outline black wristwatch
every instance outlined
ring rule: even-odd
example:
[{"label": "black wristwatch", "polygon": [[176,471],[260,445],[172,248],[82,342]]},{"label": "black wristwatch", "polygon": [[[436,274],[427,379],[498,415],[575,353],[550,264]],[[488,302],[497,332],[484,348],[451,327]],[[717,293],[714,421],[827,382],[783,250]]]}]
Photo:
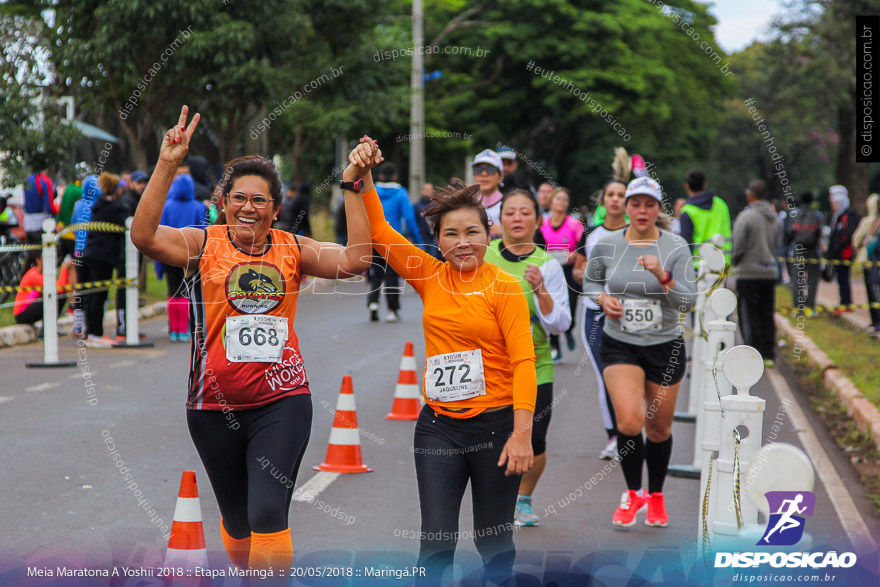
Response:
[{"label": "black wristwatch", "polygon": [[359,179],[353,182],[339,181],[339,187],[343,190],[352,191],[358,193],[360,193],[364,185],[364,179]]}]

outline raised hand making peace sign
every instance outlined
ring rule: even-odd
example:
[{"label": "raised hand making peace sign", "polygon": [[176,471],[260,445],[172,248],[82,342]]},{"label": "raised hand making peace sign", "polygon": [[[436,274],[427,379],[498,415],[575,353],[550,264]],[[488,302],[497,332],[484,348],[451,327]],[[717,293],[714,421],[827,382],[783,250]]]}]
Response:
[{"label": "raised hand making peace sign", "polygon": [[184,105],[181,110],[178,124],[167,131],[164,137],[160,148],[159,159],[160,162],[166,162],[178,166],[184,159],[188,151],[189,143],[200,120],[200,114],[196,113],[193,117],[188,128],[186,126],[188,114],[188,106]]}]

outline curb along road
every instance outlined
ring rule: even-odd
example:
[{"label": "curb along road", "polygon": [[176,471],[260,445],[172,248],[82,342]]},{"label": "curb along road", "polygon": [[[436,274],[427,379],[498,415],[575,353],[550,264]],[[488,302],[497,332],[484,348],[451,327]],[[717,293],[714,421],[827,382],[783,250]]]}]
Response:
[{"label": "curb along road", "polygon": [[805,350],[810,363],[822,372],[823,380],[826,387],[834,392],[846,408],[847,414],[854,419],[860,431],[870,436],[876,447],[880,451],[880,410],[863,395],[852,382],[814,342],[801,330],[792,325],[790,321],[779,313],[775,313],[774,317],[777,327],[792,341],[795,346]]}]

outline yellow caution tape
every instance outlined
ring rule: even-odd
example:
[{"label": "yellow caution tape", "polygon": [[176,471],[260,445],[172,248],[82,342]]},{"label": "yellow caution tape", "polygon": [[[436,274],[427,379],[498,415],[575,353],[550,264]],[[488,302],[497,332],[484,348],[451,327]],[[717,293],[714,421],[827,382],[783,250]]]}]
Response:
[{"label": "yellow caution tape", "polygon": [[744,525],[742,516],[741,499],[740,466],[739,451],[741,443],[741,437],[738,430],[734,428],[733,433],[735,446],[734,447],[734,459],[733,463],[734,471],[734,493],[733,498],[737,522],[738,529],[742,529]]},{"label": "yellow caution tape", "polygon": [[18,252],[23,251],[38,250],[42,248],[42,244],[15,244],[11,245],[4,245],[0,246],[0,253],[5,252]]},{"label": "yellow caution tape", "polygon": [[712,556],[711,542],[708,528],[709,506],[709,499],[711,487],[713,464],[713,460],[710,455],[707,477],[707,481],[702,503],[702,547],[704,560],[708,565],[711,560]]},{"label": "yellow caution tape", "polygon": [[[83,289],[122,286],[137,285],[138,279],[133,279],[117,278],[119,279],[104,280],[65,285],[58,287],[58,292],[78,291]],[[35,291],[42,292],[43,286],[29,286],[25,287],[19,286],[0,286],[0,292],[9,292],[14,293],[20,291],[27,291],[25,292]]]},{"label": "yellow caution tape", "polygon": [[821,264],[837,266],[854,266],[871,267],[880,266],[880,262],[873,262],[869,261],[863,262],[847,260],[828,259],[824,258],[788,257],[778,257],[775,259],[779,262],[784,262],[796,264]]},{"label": "yellow caution tape", "polygon": [[125,233],[125,227],[117,224],[106,222],[89,222],[87,223],[78,223],[67,226],[62,230],[56,234],[56,240],[60,237],[68,233],[82,230],[96,232]]},{"label": "yellow caution tape", "polygon": [[836,306],[825,306],[821,305],[812,307],[805,307],[801,308],[795,307],[786,307],[778,308],[776,311],[783,315],[789,316],[798,314],[802,312],[806,316],[819,315],[825,313],[832,313],[846,311],[852,311],[862,309],[880,309],[880,302],[873,302],[874,303],[840,305]]}]

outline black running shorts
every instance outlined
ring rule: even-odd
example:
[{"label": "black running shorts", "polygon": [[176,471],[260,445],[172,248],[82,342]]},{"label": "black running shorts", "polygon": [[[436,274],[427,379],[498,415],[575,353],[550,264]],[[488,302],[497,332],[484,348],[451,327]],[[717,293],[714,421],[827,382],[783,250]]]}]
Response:
[{"label": "black running shorts", "polygon": [[668,342],[646,346],[635,345],[614,339],[607,333],[603,334],[600,349],[600,355],[602,363],[605,368],[617,364],[623,364],[634,365],[642,368],[648,381],[661,385],[672,385],[681,381],[685,375],[686,365],[686,349],[684,339],[680,336],[676,339]]}]

